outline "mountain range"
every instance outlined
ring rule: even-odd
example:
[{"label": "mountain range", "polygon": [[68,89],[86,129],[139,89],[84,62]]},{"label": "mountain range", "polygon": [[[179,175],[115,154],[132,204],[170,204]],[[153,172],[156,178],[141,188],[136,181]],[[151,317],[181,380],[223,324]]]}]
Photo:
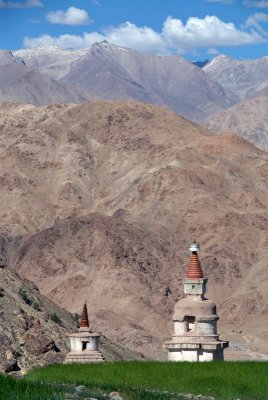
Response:
[{"label": "mountain range", "polygon": [[[16,93],[20,93],[21,89],[17,87],[18,82],[13,80],[8,84],[10,78],[5,77],[3,83],[0,82],[0,90],[3,85],[7,85],[12,93],[9,97],[0,96],[0,99],[38,105],[49,103],[49,99],[43,96],[44,86],[41,81],[46,80],[46,87],[49,79],[51,90],[51,103],[60,102],[66,103],[73,102],[77,103],[92,98],[133,100],[166,106],[178,113],[188,118],[199,121],[205,118],[210,114],[233,105],[236,101],[236,96],[226,91],[215,81],[209,78],[204,71],[178,55],[174,56],[155,56],[142,53],[127,48],[111,45],[105,41],[100,43],[96,43],[87,49],[75,51],[65,50],[55,46],[44,46],[34,49],[20,50],[12,53],[15,59],[23,60],[24,64],[21,68],[22,72],[28,67],[28,80],[33,79],[35,84],[29,82],[24,88],[25,92],[16,98]],[[35,97],[29,98],[28,92],[32,90],[32,86],[40,92]],[[62,90],[66,90],[65,99],[57,100]],[[40,82],[39,86],[34,78],[38,72]],[[73,98],[69,95],[73,92]],[[56,83],[61,86],[55,87]],[[0,76],[4,73],[0,71]]]},{"label": "mountain range", "polygon": [[231,90],[235,95],[239,97],[240,101],[230,108],[212,114],[204,121],[204,125],[216,132],[223,132],[230,131],[238,134],[250,141],[261,148],[268,149],[268,124],[267,120],[268,100],[268,56],[257,60],[239,61],[226,56],[218,56],[203,68],[210,78],[215,80],[227,90]]},{"label": "mountain range", "polygon": [[[146,54],[126,48],[109,44],[105,40],[86,49],[68,50],[52,45],[45,45],[32,49],[25,49],[12,52],[0,51],[0,100],[39,105],[58,103],[80,103],[93,98],[107,99],[134,100],[141,102],[162,105],[191,120],[203,123],[216,132],[231,131],[240,135],[261,148],[267,148],[267,129],[265,119],[259,119],[263,114],[268,90],[268,56],[255,60],[236,60],[224,55],[218,56],[211,61],[191,63],[180,56],[158,56]],[[245,108],[252,119],[245,118],[243,112]]]},{"label": "mountain range", "polygon": [[224,55],[220,55],[204,66],[203,70],[205,71],[210,78],[215,80],[226,90],[230,90],[238,96],[240,100],[243,100],[251,98],[261,94],[268,89],[268,56],[263,57],[255,60],[236,60]]},{"label": "mountain range", "polygon": [[[209,278],[208,297],[216,301],[220,317],[219,332],[242,350],[263,357],[267,350],[267,274],[266,261],[268,214],[268,154],[238,136],[230,134],[216,135],[206,129],[162,107],[141,103],[97,100],[77,105],[51,105],[40,107],[2,103],[0,107],[0,183],[1,258],[9,269],[18,273],[21,279],[29,279],[38,286],[42,294],[71,312],[79,312],[86,298],[90,312],[90,318],[95,327],[112,341],[142,353],[147,357],[164,358],[162,347],[164,339],[172,334],[173,327],[171,318],[175,301],[183,296],[182,285],[189,259],[188,248],[193,239],[199,240],[202,248],[200,258],[205,275]],[[172,293],[167,298],[164,294],[168,286]]]}]

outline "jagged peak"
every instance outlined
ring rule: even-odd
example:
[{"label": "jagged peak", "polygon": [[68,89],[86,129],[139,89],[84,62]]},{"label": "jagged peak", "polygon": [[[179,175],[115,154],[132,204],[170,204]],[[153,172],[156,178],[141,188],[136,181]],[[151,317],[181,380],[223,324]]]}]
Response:
[{"label": "jagged peak", "polygon": [[205,65],[204,69],[208,69],[217,64],[222,63],[234,61],[234,59],[227,55],[221,54],[213,59],[206,65]]},{"label": "jagged peak", "polygon": [[104,41],[96,42],[91,46],[90,51],[99,50],[101,49],[106,50],[116,50],[114,51],[118,50],[123,51],[134,52],[136,51],[129,48],[117,45],[111,43],[106,40],[102,40]]}]

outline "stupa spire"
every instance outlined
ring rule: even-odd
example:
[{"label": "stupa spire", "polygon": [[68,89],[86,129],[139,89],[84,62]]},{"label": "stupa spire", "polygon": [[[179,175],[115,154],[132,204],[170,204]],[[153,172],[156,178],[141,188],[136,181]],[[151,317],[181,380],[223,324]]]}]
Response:
[{"label": "stupa spire", "polygon": [[190,279],[202,279],[203,277],[203,273],[200,262],[198,256],[198,252],[200,251],[200,247],[198,243],[195,241],[194,240],[189,249],[189,250],[192,254],[191,253],[191,258],[188,267],[187,274],[187,278]]},{"label": "stupa spire", "polygon": [[80,320],[80,330],[82,327],[83,331],[85,329],[89,329],[89,323],[88,316],[87,305],[85,301],[83,308],[83,309]]}]

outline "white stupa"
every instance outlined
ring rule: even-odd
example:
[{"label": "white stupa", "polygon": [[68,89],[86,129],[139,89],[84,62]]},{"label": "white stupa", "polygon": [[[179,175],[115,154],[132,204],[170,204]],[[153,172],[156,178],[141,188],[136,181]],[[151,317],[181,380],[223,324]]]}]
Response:
[{"label": "white stupa", "polygon": [[173,361],[203,361],[224,360],[223,350],[229,345],[227,341],[220,341],[217,332],[217,325],[218,317],[215,303],[205,298],[207,279],[204,279],[200,263],[198,257],[198,253],[201,247],[195,242],[188,248],[192,253],[187,273],[187,277],[184,282],[184,292],[186,297],[175,304],[173,317],[174,327],[174,334],[171,341],[165,342],[164,348],[168,350],[168,360]]},{"label": "white stupa", "polygon": [[99,350],[100,334],[90,332],[87,308],[87,306],[85,302],[83,309],[82,315],[81,316],[79,332],[75,333],[69,334],[71,350],[67,355],[64,363],[85,363],[100,362],[104,361],[103,356]]}]

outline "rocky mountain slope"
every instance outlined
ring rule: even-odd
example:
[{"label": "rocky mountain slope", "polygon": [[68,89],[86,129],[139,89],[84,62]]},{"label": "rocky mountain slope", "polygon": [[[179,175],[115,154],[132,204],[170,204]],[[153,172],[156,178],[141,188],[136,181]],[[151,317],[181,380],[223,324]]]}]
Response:
[{"label": "rocky mountain slope", "polygon": [[14,64],[21,64],[25,65],[24,61],[19,57],[13,55],[11,51],[5,50],[0,50],[0,65]]},{"label": "rocky mountain slope", "polygon": [[63,77],[63,82],[83,88],[91,98],[117,99],[126,100],[132,99],[143,102],[164,105],[184,116],[196,120],[200,120],[212,112],[224,108],[234,103],[235,99],[227,94],[216,82],[209,79],[203,71],[180,56],[168,56],[164,57],[144,54],[130,49],[112,45],[106,42],[94,44],[85,55],[71,64],[70,72]]},{"label": "rocky mountain slope", "polygon": [[68,103],[79,103],[86,100],[86,96],[82,92],[82,91],[59,82],[45,75],[43,75],[37,71],[25,65],[24,61],[18,57],[14,57],[11,52],[0,50],[0,101],[8,101],[20,103],[28,103],[37,105],[41,105],[59,102]]},{"label": "rocky mountain slope", "polygon": [[259,95],[264,88],[268,88],[268,56],[253,60],[236,60],[224,55],[220,55],[207,64],[203,69],[210,78],[216,81],[225,89],[233,92],[242,100],[244,100]]},{"label": "rocky mountain slope", "polygon": [[[26,280],[22,280],[8,269],[1,266],[0,271],[0,343],[0,372],[23,374],[30,368],[57,362],[63,362],[67,353],[69,350],[69,346],[67,334],[77,330],[78,316],[70,314],[49,300],[39,292],[38,287]],[[101,337],[101,350],[107,360],[124,359],[140,359],[141,355],[111,342],[104,336]]]},{"label": "rocky mountain slope", "polygon": [[76,329],[76,322],[74,316],[63,310],[58,306],[50,301],[41,294],[36,286],[27,281],[22,281],[18,276],[7,269],[0,267],[0,329],[1,333],[0,338],[0,372],[23,372],[23,369],[29,369],[30,367],[43,365],[55,362],[62,362],[68,350],[67,343],[67,333]]},{"label": "rocky mountain slope", "polygon": [[[266,259],[268,215],[268,154],[240,138],[231,134],[217,135],[163,108],[145,104],[102,101],[95,101],[79,105],[54,105],[43,107],[26,106],[3,103],[0,108],[0,162],[1,168],[0,185],[0,222],[5,234],[1,248],[2,260],[24,278],[30,279],[39,286],[41,292],[72,312],[79,312],[82,300],[87,299],[94,325],[110,338],[152,357],[163,357],[162,342],[172,333],[171,317],[175,300],[182,296],[182,284],[188,261],[188,245],[194,238],[199,241],[203,249],[200,257],[205,274],[209,277],[208,296],[218,302],[220,318],[220,331],[230,334],[237,332],[239,342],[264,351],[267,334],[267,278]],[[173,293],[168,297],[163,296],[168,285]]]},{"label": "rocky mountain slope", "polygon": [[13,52],[13,55],[22,59],[27,66],[33,69],[37,70],[41,73],[48,76],[53,79],[59,79],[68,73],[70,69],[72,62],[78,59],[85,54],[88,50],[84,49],[74,51],[61,48],[55,45],[42,45],[34,49],[24,49]]},{"label": "rocky mountain slope", "polygon": [[258,96],[252,99],[246,100],[226,110],[214,114],[207,118],[207,119],[203,124],[213,131],[219,133],[228,131],[236,133],[263,149],[268,149],[268,86],[266,95]]}]

